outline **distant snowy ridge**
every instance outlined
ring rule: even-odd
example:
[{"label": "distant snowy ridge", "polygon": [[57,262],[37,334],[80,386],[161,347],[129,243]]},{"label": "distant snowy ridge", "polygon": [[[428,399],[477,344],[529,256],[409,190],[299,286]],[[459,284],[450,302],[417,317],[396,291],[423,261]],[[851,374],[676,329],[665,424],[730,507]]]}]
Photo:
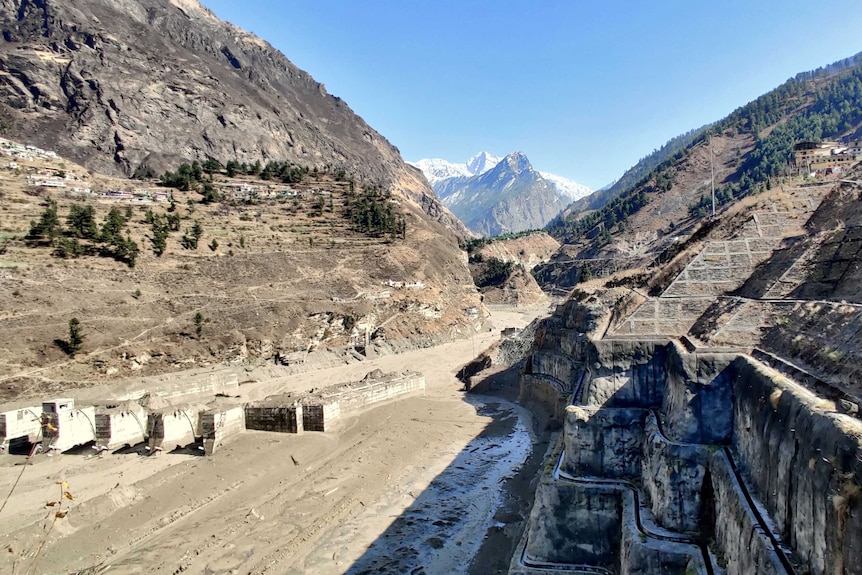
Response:
[{"label": "distant snowy ridge", "polygon": [[411,165],[421,170],[432,187],[438,182],[449,178],[463,176],[467,177],[473,175],[469,170],[466,164],[457,164],[440,159],[423,159],[416,162],[407,162]]},{"label": "distant snowy ridge", "polygon": [[561,194],[568,197],[572,201],[573,201],[592,194],[594,190],[584,185],[563,177],[540,171],[539,174],[554,185]]},{"label": "distant snowy ridge", "polygon": [[466,164],[471,175],[480,175],[494,168],[503,158],[498,156],[493,155],[483,151],[476,154],[469,159]]},{"label": "distant snowy ridge", "polygon": [[468,177],[483,174],[497,165],[503,159],[486,152],[480,152],[470,158],[466,163],[458,164],[441,159],[425,159],[408,163],[421,170],[432,187],[437,183],[448,178],[461,177]]}]

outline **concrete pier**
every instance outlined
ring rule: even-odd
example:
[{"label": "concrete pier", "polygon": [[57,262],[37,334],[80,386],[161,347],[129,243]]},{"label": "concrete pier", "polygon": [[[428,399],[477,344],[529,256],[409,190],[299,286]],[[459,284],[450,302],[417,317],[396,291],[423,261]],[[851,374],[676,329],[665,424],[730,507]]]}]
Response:
[{"label": "concrete pier", "polygon": [[0,452],[7,449],[11,441],[22,439],[31,443],[36,443],[41,436],[41,415],[42,409],[38,406],[17,409],[3,412],[0,412]]},{"label": "concrete pier", "polygon": [[94,406],[76,407],[74,399],[68,398],[59,398],[42,403],[42,444],[45,451],[51,450],[62,452],[77,446],[86,444],[96,439],[95,410]]},{"label": "concrete pier", "polygon": [[149,413],[147,423],[147,450],[151,453],[158,451],[169,451],[179,446],[185,446],[194,442],[201,436],[200,425],[200,409],[191,407],[173,407]]},{"label": "concrete pier", "polygon": [[208,410],[201,414],[201,423],[204,451],[207,456],[213,455],[226,439],[242,432],[245,428],[245,409],[240,405],[230,407],[225,407]]},{"label": "concrete pier", "polygon": [[146,436],[145,426],[147,422],[147,412],[138,402],[129,401],[116,404],[103,404],[96,407],[95,421],[96,425],[96,447],[101,450],[112,450],[126,445],[132,446],[144,441]]}]

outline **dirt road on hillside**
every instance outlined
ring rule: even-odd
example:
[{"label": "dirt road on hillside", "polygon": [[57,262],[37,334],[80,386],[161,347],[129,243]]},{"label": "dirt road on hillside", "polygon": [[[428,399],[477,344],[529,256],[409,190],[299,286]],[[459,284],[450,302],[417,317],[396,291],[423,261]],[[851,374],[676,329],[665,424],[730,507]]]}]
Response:
[{"label": "dirt road on hillside", "polygon": [[[76,500],[69,502],[69,515],[55,523],[34,573],[67,573],[100,564],[99,572],[122,574],[343,573],[463,573],[492,523],[504,480],[520,466],[531,450],[529,415],[505,400],[479,397],[466,400],[454,375],[458,368],[500,336],[497,330],[467,340],[396,356],[243,386],[243,394],[258,395],[317,387],[357,379],[374,368],[386,371],[413,369],[426,374],[426,395],[391,403],[345,421],[337,432],[296,435],[247,432],[228,442],[213,458],[174,453],[144,459],[135,454],[95,456],[69,454],[43,459],[28,467],[0,520],[0,543],[13,551],[4,554],[0,567],[6,573],[18,558],[17,573],[27,572],[42,532],[40,522],[45,502],[56,498],[56,481],[67,481]],[[524,325],[543,310],[496,310],[492,312],[498,328]],[[0,494],[6,494],[20,471],[20,460],[6,454],[0,461]]]}]

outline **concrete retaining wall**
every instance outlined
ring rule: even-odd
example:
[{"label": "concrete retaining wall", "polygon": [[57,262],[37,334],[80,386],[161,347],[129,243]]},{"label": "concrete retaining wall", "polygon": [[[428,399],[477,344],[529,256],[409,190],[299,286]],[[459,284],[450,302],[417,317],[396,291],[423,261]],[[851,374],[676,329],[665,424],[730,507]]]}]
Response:
[{"label": "concrete retaining wall", "polygon": [[586,356],[586,351],[590,344],[590,340],[586,334],[575,329],[571,329],[556,325],[552,327],[547,326],[541,332],[541,341],[538,348],[549,352],[566,355],[571,359]]},{"label": "concrete retaining wall", "polygon": [[787,575],[763,530],[760,528],[745,499],[740,485],[733,474],[730,464],[723,451],[717,451],[710,458],[711,484],[715,500],[715,539],[726,563],[726,575]]},{"label": "concrete retaining wall", "polygon": [[641,476],[641,462],[644,439],[644,421],[648,411],[637,408],[606,408],[569,406],[566,411],[564,438],[565,454],[563,470],[575,476],[587,476],[609,478],[636,478]]},{"label": "concrete retaining wall", "polygon": [[708,571],[699,548],[694,544],[663,540],[647,536],[639,529],[637,521],[637,503],[631,490],[625,490],[622,494],[621,548],[620,553],[620,575],[708,575]]},{"label": "concrete retaining wall", "polygon": [[541,562],[595,565],[618,565],[619,557],[622,504],[619,490],[612,487],[590,486],[568,483],[562,485],[544,482],[538,486],[528,528],[526,548],[527,559],[533,562]]},{"label": "concrete retaining wall", "polygon": [[425,390],[425,377],[417,374],[410,375],[377,381],[365,381],[350,385],[348,389],[330,391],[325,389],[322,393],[322,403],[324,407],[324,417],[329,421],[359,412],[373,405],[408,396]]},{"label": "concrete retaining wall", "polygon": [[675,443],[667,440],[661,432],[654,413],[649,413],[646,420],[641,479],[647,502],[658,524],[665,528],[684,533],[699,533],[701,526],[701,514],[703,482],[706,474],[708,457],[708,451],[705,446]]},{"label": "concrete retaining wall", "polygon": [[385,376],[377,380],[367,378],[359,382],[352,382],[298,396],[289,395],[272,397],[260,402],[251,403],[245,406],[246,425],[248,429],[294,433],[305,431],[330,431],[340,418],[358,413],[371,406],[425,391],[425,378],[417,372],[394,376]]},{"label": "concrete retaining wall", "polygon": [[582,364],[574,362],[566,355],[549,351],[539,350],[532,354],[530,358],[530,369],[531,373],[541,375],[546,375],[571,385],[578,377],[583,368]]},{"label": "concrete retaining wall", "polygon": [[730,441],[733,428],[733,415],[731,393],[733,370],[727,368],[735,358],[737,354],[715,353],[703,354],[686,352],[678,342],[672,342],[668,349],[666,369],[667,375],[667,390],[662,403],[665,431],[671,439],[682,442],[712,444],[724,444]]},{"label": "concrete retaining wall", "polygon": [[664,397],[666,384],[667,340],[651,341],[611,340],[596,341],[587,364],[591,366],[593,379],[588,383],[583,404],[610,407],[653,407],[661,405]]},{"label": "concrete retaining wall", "polygon": [[172,374],[168,376],[156,376],[144,379],[143,384],[127,385],[117,394],[117,401],[138,400],[146,396],[154,397],[175,402],[185,400],[195,399],[201,396],[210,396],[222,394],[227,395],[234,395],[238,388],[238,379],[235,373],[223,370],[213,372],[189,374]]},{"label": "concrete retaining wall", "polygon": [[[563,373],[558,366],[583,364],[590,379],[581,395],[582,405],[566,407],[560,480],[545,479],[539,490],[525,548],[536,560],[575,563],[594,555],[588,563],[622,573],[677,572],[701,569],[676,548],[668,549],[630,530],[622,517],[622,548],[614,568],[601,551],[610,508],[596,489],[608,485],[638,490],[644,523],[652,515],[659,530],[667,529],[682,541],[693,536],[715,542],[715,550],[727,563],[727,575],[787,573],[862,575],[862,469],[862,422],[837,397],[821,398],[750,357],[716,351],[705,353],[671,342],[609,339],[593,342],[573,358],[563,351],[563,336],[550,334],[551,327],[579,319],[576,310],[565,308],[545,327],[548,334],[534,345],[533,364],[522,380],[522,396],[552,405],[561,396],[557,381],[540,372]],[[590,525],[599,525],[598,536],[589,532]],[[669,540],[658,533],[655,541]]]},{"label": "concrete retaining wall", "polygon": [[538,486],[535,502],[519,553],[513,559],[509,575],[539,575],[550,572],[586,573],[599,571],[579,569],[579,565],[590,569],[601,568],[623,575],[706,575],[708,571],[699,548],[695,544],[676,541],[656,536],[656,527],[645,516],[643,530],[639,522],[638,505],[632,490],[622,484],[608,484],[573,482],[555,483],[547,475]]},{"label": "concrete retaining wall", "polygon": [[753,359],[743,356],[734,361],[734,446],[739,453],[740,465],[780,530],[813,575],[862,574],[862,482],[862,423],[853,417],[836,412],[833,404],[817,397],[806,389]]},{"label": "concrete retaining wall", "polygon": [[519,403],[529,407],[535,412],[541,410],[545,411],[551,419],[561,425],[564,420],[570,394],[568,389],[559,382],[553,379],[532,374],[525,374],[521,376],[520,385]]}]

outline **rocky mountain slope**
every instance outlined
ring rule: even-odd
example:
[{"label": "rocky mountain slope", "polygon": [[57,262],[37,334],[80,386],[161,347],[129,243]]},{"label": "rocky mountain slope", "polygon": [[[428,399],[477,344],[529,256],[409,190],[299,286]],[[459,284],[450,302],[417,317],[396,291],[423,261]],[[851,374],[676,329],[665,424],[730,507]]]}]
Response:
[{"label": "rocky mountain slope", "polygon": [[[0,1],[0,118],[3,132],[21,139],[0,145],[0,259],[3,339],[0,366],[0,396],[10,399],[123,378],[233,362],[280,362],[301,370],[304,365],[326,365],[462,337],[481,325],[484,313],[459,243],[470,232],[438,201],[420,171],[404,163],[397,150],[338,99],[265,42],[220,20],[194,0],[83,0],[78,2]],[[73,358],[68,354],[68,322],[77,318],[86,338]],[[149,176],[175,170],[168,189]],[[81,227],[70,222],[83,215],[89,223]]]},{"label": "rocky mountain slope", "polygon": [[466,231],[436,200],[418,172],[404,163],[395,147],[358,117],[342,99],[328,94],[323,86],[263,40],[219,19],[195,0],[82,0],[74,2],[23,0],[3,0],[0,5],[3,40],[0,44],[0,118],[5,136],[52,150],[91,169],[118,176],[171,170],[183,161],[214,159],[247,162],[277,160],[313,167],[335,166],[365,180],[383,183],[423,206],[425,211],[464,235]]},{"label": "rocky mountain slope", "polygon": [[544,262],[559,248],[559,243],[543,231],[508,236],[476,239],[468,241],[469,266],[475,282],[479,287],[485,303],[498,304],[529,305],[546,302],[548,298],[542,291],[531,272],[535,266]]},{"label": "rocky mountain slope", "polygon": [[508,155],[491,170],[460,183],[448,181],[438,194],[442,201],[472,230],[484,236],[492,236],[512,232],[541,228],[564,207],[564,202],[553,185],[539,175],[524,154],[516,152]]},{"label": "rocky mountain slope", "polygon": [[[600,209],[619,198],[623,200],[645,187],[656,177],[663,174],[661,185],[670,188],[669,181],[673,177],[668,168],[688,156],[711,136],[721,135],[725,137],[746,136],[771,140],[758,143],[758,150],[751,144],[741,147],[733,146],[729,157],[721,143],[714,148],[716,163],[728,165],[728,160],[733,160],[733,170],[719,176],[717,183],[726,185],[725,193],[718,198],[722,204],[732,200],[728,192],[735,196],[746,195],[752,191],[752,183],[762,185],[768,178],[781,175],[788,161],[792,144],[801,139],[833,138],[842,134],[858,137],[858,129],[852,113],[853,102],[844,97],[835,98],[827,94],[818,96],[818,90],[829,92],[847,81],[847,76],[862,63],[862,53],[851,57],[809,72],[803,72],[754,101],[742,106],[720,121],[694,129],[673,138],[642,159],[611,184],[572,203],[550,227],[553,234],[565,234],[563,229],[589,212]],[[629,206],[629,213],[638,209]],[[791,119],[791,126],[783,126]],[[736,189],[730,189],[733,184],[738,184]],[[747,171],[749,178],[742,179]],[[765,159],[763,167],[757,166]]]},{"label": "rocky mountain slope", "polygon": [[575,201],[581,198],[587,197],[593,194],[593,190],[584,185],[574,181],[548,172],[540,171],[539,174],[554,185],[559,193],[566,197],[570,200]]}]

